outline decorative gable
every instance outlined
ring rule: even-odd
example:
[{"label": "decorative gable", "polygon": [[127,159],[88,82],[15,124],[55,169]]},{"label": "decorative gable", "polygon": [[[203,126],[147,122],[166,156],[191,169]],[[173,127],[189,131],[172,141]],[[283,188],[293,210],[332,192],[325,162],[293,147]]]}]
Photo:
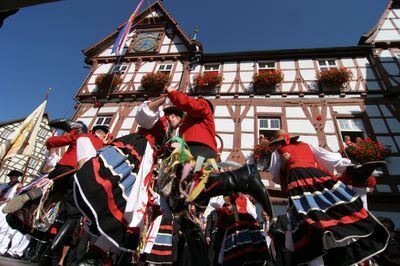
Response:
[{"label": "decorative gable", "polygon": [[[201,45],[196,41],[190,39],[177,23],[169,14],[162,4],[158,0],[137,16],[128,35],[123,53],[124,56],[153,56],[171,54],[181,54],[201,50]],[[104,58],[115,57],[115,54],[112,54],[112,47],[120,31],[126,23],[122,23],[116,31],[95,45],[84,50],[84,53],[91,62],[95,57]]]},{"label": "decorative gable", "polygon": [[387,43],[400,42],[400,0],[391,0],[387,6],[382,16],[378,22],[375,26],[370,32],[365,35],[361,37],[359,44],[372,44],[374,45],[378,43]]}]

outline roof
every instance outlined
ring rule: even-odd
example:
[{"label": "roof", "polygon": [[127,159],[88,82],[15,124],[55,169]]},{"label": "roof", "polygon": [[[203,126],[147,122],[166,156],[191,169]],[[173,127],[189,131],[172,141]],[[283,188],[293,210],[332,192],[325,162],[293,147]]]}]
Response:
[{"label": "roof", "polygon": [[[193,44],[199,45],[198,41],[192,40],[183,30],[168,12],[164,6],[160,1],[156,1],[146,9],[140,13],[135,19],[132,28],[137,27],[151,12],[158,11],[162,12],[164,16],[167,20],[170,25],[176,28],[176,33],[181,37],[183,42],[187,45],[188,49],[192,49]],[[126,22],[124,22],[117,28],[118,29],[97,43],[83,50],[85,56],[90,59],[94,57],[106,49],[113,44],[118,36],[120,30],[122,29]]]},{"label": "roof", "polygon": [[218,60],[228,60],[230,61],[235,60],[258,59],[256,60],[268,59],[291,58],[319,57],[330,57],[363,55],[367,55],[371,52],[372,46],[370,45],[359,45],[357,46],[331,47],[321,48],[288,49],[280,50],[247,51],[228,52],[220,53],[207,53],[203,54],[202,59],[203,62]]},{"label": "roof", "polygon": [[[7,120],[2,122],[0,122],[0,127],[5,126],[7,125],[16,123],[21,122],[27,118],[25,117],[16,119],[11,120]],[[42,115],[48,119],[46,120],[50,120],[50,118],[48,114],[49,113],[45,113]]]},{"label": "roof", "polygon": [[359,43],[357,44],[361,45],[370,43],[374,43],[375,38],[378,32],[381,28],[384,22],[387,17],[390,10],[400,8],[400,0],[390,0],[385,9],[385,10],[380,18],[373,28],[368,32],[360,37]]}]

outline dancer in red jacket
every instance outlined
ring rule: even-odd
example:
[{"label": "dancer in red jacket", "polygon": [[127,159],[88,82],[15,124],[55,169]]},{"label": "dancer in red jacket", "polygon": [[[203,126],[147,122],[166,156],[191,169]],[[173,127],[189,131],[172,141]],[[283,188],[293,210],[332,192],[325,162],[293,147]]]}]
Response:
[{"label": "dancer in red jacket", "polygon": [[[169,87],[166,90],[173,105],[186,112],[186,114],[179,129],[179,135],[186,141],[194,158],[201,156],[205,158],[217,158],[217,153],[216,134],[214,118],[214,108],[211,102],[203,98],[193,98],[184,93],[177,91],[175,88]],[[207,205],[208,201],[211,197],[222,195],[230,195],[234,192],[240,192],[252,195],[261,205],[271,218],[273,216],[272,209],[269,199],[268,192],[262,183],[258,172],[254,164],[250,164],[236,170],[210,176],[203,192],[197,197],[196,201],[202,205]]]},{"label": "dancer in red jacket", "polygon": [[344,158],[338,153],[334,153],[318,147],[298,141],[299,136],[291,136],[281,129],[276,134],[270,144],[274,151],[272,155],[270,169],[274,182],[280,184],[283,190],[288,192],[289,200],[288,212],[289,216],[289,224],[286,244],[287,248],[294,251],[294,256],[297,264],[322,265],[349,265],[356,264],[377,254],[385,249],[389,237],[386,229],[369,211],[364,208],[361,199],[335,175],[344,172],[351,164],[350,160]]},{"label": "dancer in red jacket", "polygon": [[179,134],[187,143],[193,156],[196,157],[200,155],[206,158],[217,158],[217,152],[216,133],[213,112],[214,112],[212,103],[203,98],[193,98],[184,93],[180,92],[173,88],[167,88],[168,96],[174,106],[186,112],[186,114],[179,129]]}]

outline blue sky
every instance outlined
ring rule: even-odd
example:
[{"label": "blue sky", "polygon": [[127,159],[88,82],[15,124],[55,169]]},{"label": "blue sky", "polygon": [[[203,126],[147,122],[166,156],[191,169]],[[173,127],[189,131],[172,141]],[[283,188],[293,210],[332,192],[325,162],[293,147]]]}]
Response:
[{"label": "blue sky", "polygon": [[[53,88],[47,108],[51,118],[69,117],[73,115],[75,102],[73,97],[90,70],[83,68],[83,55],[81,50],[92,45],[112,32],[129,17],[140,0],[66,0],[60,2],[21,9],[18,13],[8,18],[0,30],[0,72],[1,104],[0,121],[20,118],[30,113],[43,99],[48,86]],[[340,0],[332,1],[310,0],[301,1],[291,0],[257,0],[243,1],[221,0],[164,0],[165,4],[170,13],[191,37],[195,26],[200,26],[199,38],[206,52],[216,52],[327,47],[356,45],[361,35],[371,29],[381,16],[388,1],[364,0]],[[155,0],[145,0],[145,8]]]}]

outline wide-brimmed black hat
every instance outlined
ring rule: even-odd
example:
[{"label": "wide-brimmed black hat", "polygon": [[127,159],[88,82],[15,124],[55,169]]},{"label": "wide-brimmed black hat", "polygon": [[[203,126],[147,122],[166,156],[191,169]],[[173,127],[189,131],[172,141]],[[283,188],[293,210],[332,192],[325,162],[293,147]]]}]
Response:
[{"label": "wide-brimmed black hat", "polygon": [[53,128],[60,129],[66,132],[69,132],[74,129],[78,129],[80,131],[78,132],[87,133],[87,126],[81,121],[79,121],[75,122],[69,119],[62,118],[60,119],[56,119],[49,122],[49,126]]},{"label": "wide-brimmed black hat", "polygon": [[23,175],[23,173],[17,170],[12,170],[6,175],[10,177],[12,176],[16,176],[18,177]]},{"label": "wide-brimmed black hat", "polygon": [[98,130],[102,130],[103,132],[107,134],[107,132],[108,134],[110,130],[108,126],[106,125],[96,125],[92,127],[92,131],[94,132]]},{"label": "wide-brimmed black hat", "polygon": [[182,118],[183,118],[184,114],[184,112],[175,106],[170,106],[163,109],[165,115],[174,114]]}]

